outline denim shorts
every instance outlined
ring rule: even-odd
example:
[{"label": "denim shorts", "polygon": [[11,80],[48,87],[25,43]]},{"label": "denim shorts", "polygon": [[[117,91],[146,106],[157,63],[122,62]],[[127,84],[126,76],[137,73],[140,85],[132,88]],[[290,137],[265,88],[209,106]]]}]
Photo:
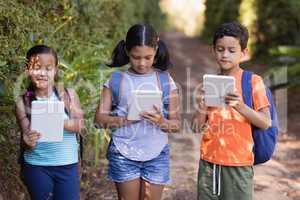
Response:
[{"label": "denim shorts", "polygon": [[153,184],[164,185],[168,185],[171,181],[170,177],[169,164],[169,145],[166,145],[159,155],[153,159],[148,161],[137,161],[131,160],[123,156],[118,150],[111,140],[107,153],[107,158],[109,161],[108,172],[108,176],[110,180],[119,183],[141,178],[146,181]]}]

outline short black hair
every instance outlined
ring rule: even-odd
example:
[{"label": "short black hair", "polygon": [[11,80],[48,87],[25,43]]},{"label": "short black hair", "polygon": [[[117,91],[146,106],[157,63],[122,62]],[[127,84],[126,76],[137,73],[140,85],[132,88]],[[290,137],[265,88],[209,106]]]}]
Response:
[{"label": "short black hair", "polygon": [[213,46],[215,46],[218,39],[222,38],[225,36],[229,36],[234,37],[238,39],[242,50],[244,50],[247,46],[249,36],[248,29],[244,26],[238,22],[231,22],[227,23],[224,23],[219,26],[214,35],[213,42]]},{"label": "short black hair", "polygon": [[171,67],[172,65],[167,47],[163,41],[159,39],[159,37],[157,33],[151,25],[147,24],[140,23],[132,26],[129,29],[126,36],[126,40],[121,40],[116,46],[112,53],[112,62],[107,66],[114,67],[119,67],[125,65],[129,63],[129,58],[126,52],[129,52],[133,47],[138,46],[146,46],[151,47],[157,49],[156,55],[155,56],[155,60],[153,64],[153,67],[164,71]]}]

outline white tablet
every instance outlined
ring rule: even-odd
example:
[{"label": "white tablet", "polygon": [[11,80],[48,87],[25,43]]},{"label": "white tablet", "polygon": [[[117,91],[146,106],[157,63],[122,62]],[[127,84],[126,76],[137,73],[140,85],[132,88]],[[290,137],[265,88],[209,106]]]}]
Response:
[{"label": "white tablet", "polygon": [[37,141],[42,142],[59,142],[63,140],[64,122],[64,102],[60,101],[32,101],[31,120],[31,129],[37,131],[41,133],[41,138]]},{"label": "white tablet", "polygon": [[127,119],[130,120],[141,120],[140,113],[143,112],[149,112],[154,111],[154,105],[159,108],[162,109],[162,92],[160,91],[137,90],[136,90],[135,90],[131,92],[131,96],[129,101],[129,105]]},{"label": "white tablet", "polygon": [[231,76],[205,74],[203,77],[203,83],[205,95],[205,102],[206,106],[213,107],[226,107],[227,105],[225,104],[224,97],[229,93],[230,93],[234,92],[236,87],[235,78]]}]

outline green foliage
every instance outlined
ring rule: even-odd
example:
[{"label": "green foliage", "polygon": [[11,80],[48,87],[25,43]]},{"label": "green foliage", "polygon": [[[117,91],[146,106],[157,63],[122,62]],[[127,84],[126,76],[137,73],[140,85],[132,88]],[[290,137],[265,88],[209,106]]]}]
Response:
[{"label": "green foliage", "polygon": [[268,54],[268,49],[273,48],[279,45],[293,45],[300,46],[300,16],[299,12],[300,6],[300,2],[297,0],[275,0],[277,1],[269,0],[256,0],[257,8],[257,18],[256,27],[254,33],[252,33],[256,36],[256,40],[255,51],[256,55],[260,56]]},{"label": "green foliage", "polygon": [[234,21],[238,21],[239,15],[239,10],[241,2],[241,0],[226,0],[222,1],[216,0],[207,0],[205,4],[206,5],[205,18],[205,22],[203,31],[201,35],[202,38],[206,41],[211,44],[214,33],[219,25],[226,22]]},{"label": "green foliage", "polygon": [[291,87],[300,86],[300,47],[290,46],[278,46],[278,47],[270,49],[270,54],[275,57],[274,58],[275,62],[272,64],[277,68],[270,70],[269,69],[269,73],[278,74],[283,71],[285,73],[284,76],[287,77],[282,79],[287,81],[285,84],[278,83],[274,83],[275,85],[279,85],[286,86],[287,84]]},{"label": "green foliage", "polygon": [[144,5],[145,9],[144,14],[144,21],[153,25],[158,30],[162,30],[166,29],[166,22],[167,18],[166,15],[161,12],[159,5],[159,0],[144,0]]},{"label": "green foliage", "polygon": [[277,48],[273,48],[269,50],[270,54],[274,55],[275,56],[287,56],[294,57],[300,59],[300,49],[299,47],[291,46],[278,46]]},{"label": "green foliage", "polygon": [[[206,21],[204,31],[202,35],[207,42],[211,43],[215,28],[223,22],[239,19],[249,29],[250,35],[250,42],[249,46],[253,55],[254,59],[267,64],[272,67],[266,73],[267,76],[273,77],[272,83],[271,83],[274,88],[281,87],[300,87],[300,34],[300,15],[299,11],[300,7],[300,0],[243,0],[242,2],[233,0],[229,1],[206,0],[206,4],[207,8],[206,13]],[[240,13],[235,12],[240,9]]]},{"label": "green foliage", "polygon": [[270,48],[275,48],[282,45],[291,45],[300,46],[300,15],[299,11],[300,7],[300,0],[227,0],[223,1],[213,0],[206,0],[206,9],[205,16],[206,20],[202,37],[210,44],[215,30],[221,23],[236,20],[240,20],[243,24],[247,26],[250,32],[250,46],[255,58],[262,59],[268,58],[270,56],[269,51]]}]

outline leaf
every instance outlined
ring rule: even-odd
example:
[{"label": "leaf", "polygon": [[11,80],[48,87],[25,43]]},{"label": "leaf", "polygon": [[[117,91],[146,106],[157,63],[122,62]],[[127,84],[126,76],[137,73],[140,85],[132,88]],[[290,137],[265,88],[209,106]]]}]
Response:
[{"label": "leaf", "polygon": [[278,47],[270,49],[270,51],[269,51],[271,55],[282,55],[295,57],[300,58],[300,47],[292,46],[278,46]]},{"label": "leaf", "polygon": [[298,63],[288,68],[288,75],[290,76],[294,76],[298,75],[299,77],[300,73],[300,63]]},{"label": "leaf", "polygon": [[61,66],[67,69],[70,69],[71,67],[71,65],[62,59],[60,59],[59,62],[59,66]]},{"label": "leaf", "polygon": [[0,66],[5,66],[7,63],[7,61],[0,61]]}]

